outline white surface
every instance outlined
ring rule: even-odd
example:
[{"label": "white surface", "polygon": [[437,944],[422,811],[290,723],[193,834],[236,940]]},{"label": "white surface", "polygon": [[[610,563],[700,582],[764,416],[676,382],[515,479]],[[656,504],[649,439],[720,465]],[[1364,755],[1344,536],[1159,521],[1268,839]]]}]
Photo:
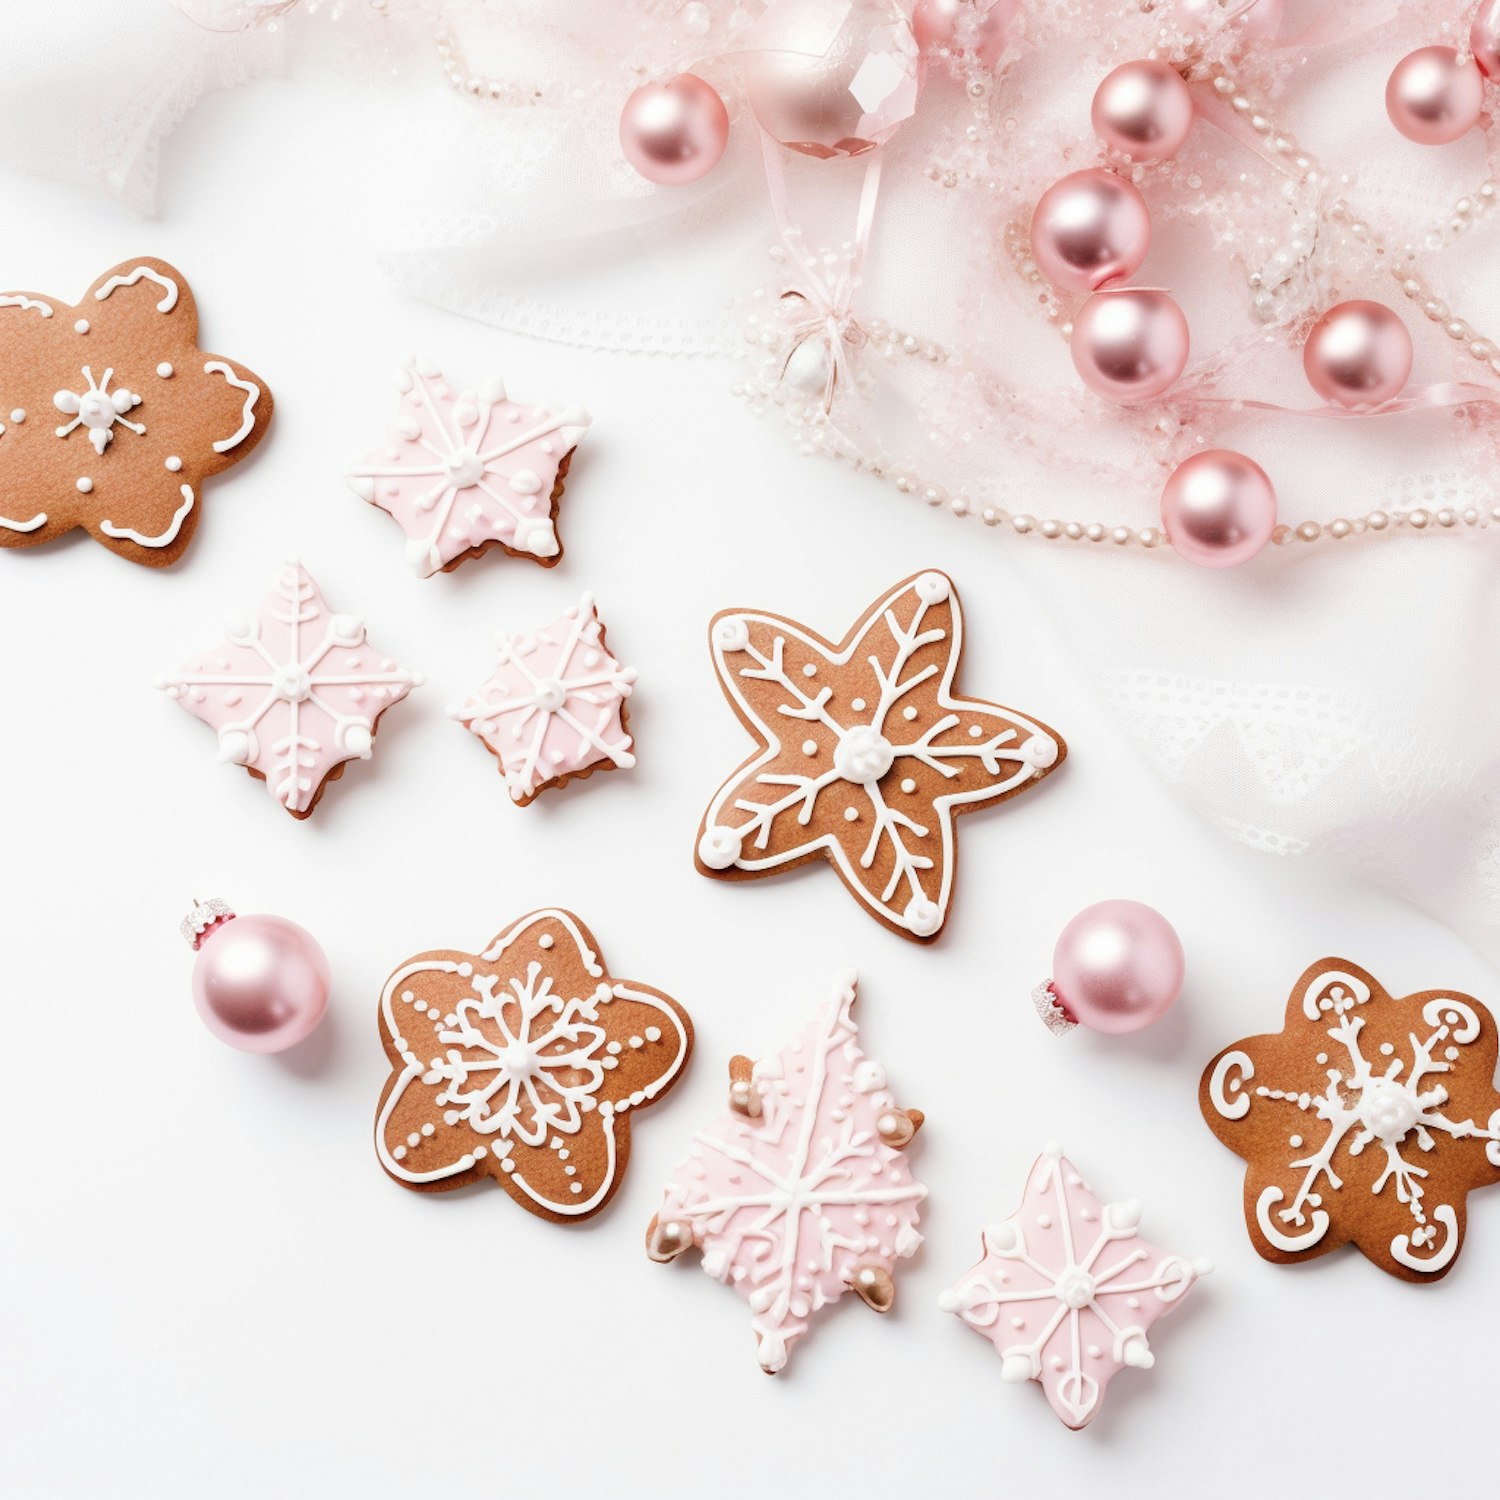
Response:
[{"label": "white surface", "polygon": [[[6,176],[0,281],[71,297],[120,257],[157,252],[182,267],[201,300],[205,346],[243,359],[276,390],[275,429],[255,457],[209,487],[203,523],[183,566],[164,576],[127,565],[86,540],[0,556],[0,625],[7,675],[0,919],[8,1021],[0,1071],[0,1492],[20,1497],[508,1494],[1027,1493],[1108,1481],[1113,1493],[1249,1494],[1336,1473],[1337,1488],[1479,1485],[1498,1295],[1500,1192],[1472,1198],[1466,1251],[1449,1279],[1425,1291],[1395,1282],[1349,1251],[1297,1272],[1260,1262],[1240,1222],[1241,1167],[1198,1118],[1197,1074],[1219,1045],[1277,1022],[1290,983],[1325,952],[1357,958],[1396,992],[1445,984],[1495,1000],[1495,974],[1441,926],[1308,863],[1275,862],[1231,845],[1171,801],[1143,769],[996,540],[833,468],[801,461],[728,398],[728,366],[622,360],[518,342],[413,303],[381,282],[366,253],[379,170],[319,96],[274,83],[209,103],[166,151],[162,221],[142,224],[106,201]],[[967,690],[1036,713],[1069,739],[1068,766],[1036,793],[961,821],[956,911],[936,948],[916,948],[871,922],[826,866],[745,886],[706,881],[690,862],[698,815],[747,743],[712,678],[704,628],[716,607],[760,604],[839,634],[877,592],[922,565],[950,570],[967,607]],[[489,1186],[437,1198],[400,1191],[377,1167],[369,1133],[386,1066],[375,1032],[378,985],[397,960],[426,946],[475,944],[541,902],[565,903],[592,924],[613,970],[668,989],[693,1012],[699,1051],[684,1084],[637,1122],[625,1186],[600,1220],[572,1230],[541,1223]],[[859,1017],[901,1100],[928,1111],[914,1163],[931,1190],[922,1249],[884,1320],[846,1298],[773,1381],[757,1369],[745,1304],[690,1266],[649,1264],[641,1240],[668,1171],[721,1100],[728,1055],[777,1045],[849,963],[864,974]],[[1066,1432],[1035,1389],[1003,1386],[993,1352],[934,1304],[977,1251],[979,1227],[1013,1208],[1033,1154],[1057,1136],[1103,1194],[1144,1198],[1147,1235],[1219,1268],[1154,1335],[1157,1369],[1120,1375],[1090,1431]],[[550,572],[496,555],[426,583],[409,574],[395,525],[348,494],[339,473],[389,421],[392,360],[411,347],[472,378],[498,367],[519,394],[582,399],[596,419],[561,508],[565,561]],[[353,765],[307,824],[294,822],[241,770],[215,765],[212,735],[150,686],[260,594],[287,554],[302,556],[337,608],[365,612],[375,641],[430,679],[386,720],[373,763]],[[513,809],[490,759],[442,710],[490,669],[493,632],[549,618],[586,586],[597,592],[613,645],[642,673],[632,712],[641,764]],[[337,981],[330,1019],[307,1045],[278,1060],[239,1055],[213,1042],[190,1008],[191,955],[174,932],[191,895],[214,893],[304,922],[327,946]],[[1189,952],[1189,987],[1174,1017],[1136,1041],[1049,1037],[1027,999],[1064,921],[1087,902],[1119,893],[1155,902],[1176,921]]]}]

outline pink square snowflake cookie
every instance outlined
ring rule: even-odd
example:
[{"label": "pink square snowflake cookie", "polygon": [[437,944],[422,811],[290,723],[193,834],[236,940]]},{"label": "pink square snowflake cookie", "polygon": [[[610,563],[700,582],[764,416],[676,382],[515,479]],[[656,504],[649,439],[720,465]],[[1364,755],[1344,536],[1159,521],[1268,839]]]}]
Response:
[{"label": "pink square snowflake cookie", "polygon": [[852,972],[839,977],[827,1002],[786,1047],[753,1063],[743,1056],[730,1061],[729,1109],[696,1138],[665,1192],[662,1205],[648,1228],[647,1248],[652,1260],[669,1261],[697,1247],[703,1270],[748,1301],[760,1365],[770,1375],[783,1370],[793,1345],[807,1333],[811,1316],[850,1290],[882,1314],[894,1304],[894,1268],[921,1246],[917,1208],[927,1191],[912,1175],[903,1153],[923,1121],[922,1112],[897,1108],[881,1064],[863,1053],[851,1014],[857,978]]},{"label": "pink square snowflake cookie", "polygon": [[407,357],[397,373],[398,415],[387,442],[349,472],[349,485],[359,497],[389,513],[407,534],[406,558],[421,577],[448,570],[493,546],[551,567],[563,552],[554,520],[573,452],[591,424],[582,408],[522,404],[509,399],[504,382],[495,376],[477,387],[454,390],[432,363]]},{"label": "pink square snowflake cookie", "polygon": [[1149,1370],[1155,1358],[1146,1336],[1155,1319],[1171,1310],[1212,1265],[1205,1259],[1192,1260],[1157,1248],[1139,1235],[1140,1202],[1105,1203],[1096,1197],[1056,1143],[1047,1146],[1030,1171],[1021,1205],[1011,1217],[983,1230],[983,1255],[938,1302],[989,1340],[1002,1358],[1001,1379],[1017,1383],[1038,1381],[1057,1416],[1072,1430],[1086,1426],[1096,1416],[1109,1383],[1125,1366]]},{"label": "pink square snowflake cookie", "polygon": [[181,670],[158,683],[176,702],[217,731],[220,762],[243,765],[289,813],[300,819],[310,815],[330,780],[337,779],[350,759],[370,759],[379,717],[425,678],[401,666],[368,643],[364,622],[359,616],[333,613],[313,580],[301,563],[288,561],[254,614],[230,617],[223,643],[191,658]]},{"label": "pink square snowflake cookie", "polygon": [[448,713],[476,735],[497,758],[512,800],[523,807],[545,788],[590,775],[597,769],[628,768],[635,764],[626,708],[638,674],[610,654],[592,594],[587,593],[544,630],[499,636],[497,670],[462,704],[449,707]]}]

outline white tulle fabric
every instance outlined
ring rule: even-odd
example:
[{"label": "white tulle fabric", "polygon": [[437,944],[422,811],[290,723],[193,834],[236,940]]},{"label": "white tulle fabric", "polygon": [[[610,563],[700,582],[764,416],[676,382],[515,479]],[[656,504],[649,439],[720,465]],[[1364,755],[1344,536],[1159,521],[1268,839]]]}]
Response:
[{"label": "white tulle fabric", "polygon": [[[849,333],[853,376],[827,420],[778,380],[788,341],[768,309],[796,275],[765,252],[775,241],[757,135],[737,88],[758,6],[753,0],[629,0],[607,6],[407,0],[294,7],[271,33],[212,36],[165,9],[147,25],[103,0],[77,0],[35,18],[31,56],[10,52],[0,110],[21,165],[149,202],[156,143],[198,93],[274,65],[279,47],[337,61],[407,203],[385,221],[409,228],[378,251],[389,273],[432,302],[519,333],[620,353],[745,359],[742,386],[752,405],[810,449],[841,451],[883,475],[918,475],[915,499],[871,478],[871,507],[935,500],[933,529],[961,527],[1033,576],[1127,730],[1173,791],[1233,840],[1271,855],[1330,856],[1450,923],[1500,960],[1500,528],[1443,528],[1276,548],[1233,574],[1199,572],[1164,550],[1025,538],[977,519],[987,504],[1037,516],[1149,527],[1167,467],[1202,443],[1241,447],[1272,472],[1286,520],[1499,504],[1495,408],[1340,421],[1239,409],[1234,397],[1310,407],[1297,350],[1310,318],[1335,300],[1366,295],[1398,306],[1417,340],[1416,384],[1500,379],[1403,296],[1387,265],[1392,248],[1414,243],[1425,282],[1482,335],[1500,338],[1500,213],[1459,234],[1453,207],[1493,170],[1484,133],[1437,151],[1404,143],[1388,125],[1381,100],[1388,68],[1411,47],[1461,34],[1466,7],[1427,0],[1287,0],[1282,48],[1209,40],[1274,106],[1277,121],[1333,174],[1310,184],[1201,120],[1180,159],[1142,174],[1157,240],[1137,283],[1168,286],[1190,316],[1195,351],[1179,392],[1145,412],[1113,409],[1080,389],[1045,297],[1008,237],[1052,178],[1099,159],[1088,125],[1089,95],[1106,69],[1151,47],[1164,10],[1100,0],[1028,0],[1024,30],[994,79],[934,67],[918,119],[886,149],[880,206]],[[725,93],[734,123],[732,147],[717,172],[690,189],[654,190],[624,166],[615,137],[620,102],[638,80],[686,68],[703,73]],[[851,239],[862,163],[787,162],[789,202],[811,248]],[[865,334],[883,320],[914,337],[883,355]],[[120,132],[82,131],[103,98]],[[446,80],[455,45],[477,94]],[[1326,213],[1336,196],[1352,206],[1344,220]]]}]

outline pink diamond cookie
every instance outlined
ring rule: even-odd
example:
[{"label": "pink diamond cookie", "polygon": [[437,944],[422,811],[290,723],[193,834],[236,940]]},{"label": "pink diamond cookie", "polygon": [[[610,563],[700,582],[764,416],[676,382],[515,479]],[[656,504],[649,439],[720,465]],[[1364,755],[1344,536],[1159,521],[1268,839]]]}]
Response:
[{"label": "pink diamond cookie", "polygon": [[1002,1379],[1013,1382],[1038,1381],[1058,1417],[1070,1428],[1081,1429],[1096,1416],[1109,1381],[1126,1366],[1147,1369],[1155,1362],[1146,1334],[1157,1318],[1174,1307],[1212,1263],[1165,1252],[1139,1236],[1140,1203],[1101,1203],[1055,1144],[1049,1145],[1030,1170],[1021,1207],[1008,1219],[984,1230],[982,1257],[939,1302],[990,1341],[1002,1358]]},{"label": "pink diamond cookie", "polygon": [[398,371],[399,412],[388,442],[349,472],[349,483],[358,496],[388,512],[407,533],[407,560],[422,577],[452,568],[492,546],[552,566],[563,551],[555,527],[556,508],[574,449],[587,431],[591,419],[582,409],[527,405],[510,400],[499,377],[476,388],[454,391],[434,365],[408,357]]},{"label": "pink diamond cookie", "polygon": [[662,1262],[697,1247],[706,1273],[737,1291],[750,1305],[761,1367],[773,1375],[785,1366],[791,1347],[807,1332],[811,1315],[852,1289],[876,1311],[886,1312],[894,1301],[893,1269],[919,1247],[918,1207],[927,1190],[912,1177],[903,1152],[922,1120],[921,1112],[897,1109],[881,1064],[863,1054],[851,1013],[857,977],[850,972],[837,980],[832,995],[788,1046],[754,1063],[739,1057],[731,1064],[730,1109],[693,1141],[690,1154],[679,1166],[648,1232],[648,1254]]},{"label": "pink diamond cookie", "polygon": [[299,563],[287,562],[255,614],[229,618],[224,643],[190,659],[182,670],[158,683],[177,702],[218,732],[220,761],[244,765],[293,816],[304,819],[312,812],[328,781],[341,775],[346,760],[370,758],[379,717],[425,679],[402,667],[369,644],[361,617],[332,613],[313,579]]},{"label": "pink diamond cookie", "polygon": [[605,633],[591,594],[585,592],[579,603],[544,630],[499,637],[499,664],[495,672],[461,705],[450,707],[449,713],[479,738],[498,759],[512,800],[523,807],[545,788],[612,767],[629,768],[635,764],[625,705],[638,675],[633,668],[624,667],[605,647]]}]

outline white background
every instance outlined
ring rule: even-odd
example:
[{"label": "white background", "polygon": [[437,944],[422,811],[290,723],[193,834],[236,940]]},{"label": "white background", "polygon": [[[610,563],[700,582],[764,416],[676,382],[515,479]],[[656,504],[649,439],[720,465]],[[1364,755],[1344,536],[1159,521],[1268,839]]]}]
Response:
[{"label": "white background", "polygon": [[[996,537],[901,502],[871,482],[801,458],[730,399],[728,364],[624,360],[511,339],[412,302],[372,267],[382,167],[316,95],[273,81],[205,106],[168,146],[161,221],[141,223],[105,200],[7,175],[0,224],[0,282],[72,299],[115,260],[150,252],[178,264],[200,297],[204,346],[243,360],[275,389],[275,426],[259,453],[208,488],[204,519],[184,564],[168,575],[130,566],[85,539],[0,557],[0,629],[5,665],[0,935],[6,960],[0,1079],[0,1488],[8,1497],[517,1494],[1010,1493],[1108,1482],[1113,1493],[1247,1494],[1277,1486],[1474,1486],[1492,1404],[1500,1193],[1472,1200],[1466,1251],[1447,1280],[1425,1290],[1393,1281],[1349,1251],[1296,1271],[1260,1262],[1240,1222],[1241,1167],[1198,1118],[1200,1067],[1228,1040],[1273,1026],[1302,967],[1329,952],[1359,960],[1396,993],[1442,984],[1495,999],[1494,974],[1444,928],[1311,863],[1274,862],[1231,845],[1168,799],[1126,743]],[[869,920],[827,867],[743,886],[698,877],[690,856],[702,806],[747,746],[712,677],[704,629],[717,607],[763,605],[837,637],[880,590],[924,565],[951,571],[967,609],[966,689],[1041,716],[1070,741],[1068,765],[1033,794],[962,820],[955,914],[935,948],[906,943]],[[593,927],[613,972],[666,988],[693,1012],[699,1049],[685,1082],[637,1122],[628,1177],[609,1211],[585,1227],[543,1224],[489,1185],[439,1198],[401,1191],[378,1169],[369,1134],[386,1067],[375,1024],[381,979],[413,950],[476,944],[543,902],[572,907]],[[641,1240],[667,1174],[722,1099],[727,1056],[779,1046],[848,964],[864,975],[857,1014],[900,1099],[929,1114],[913,1160],[930,1189],[924,1250],[900,1274],[897,1310],[883,1320],[846,1298],[770,1380],[757,1368],[745,1304],[688,1265],[651,1265]],[[1013,1208],[1032,1156],[1055,1136],[1104,1195],[1142,1197],[1148,1236],[1219,1267],[1154,1334],[1157,1369],[1120,1375],[1087,1433],[1064,1430],[1037,1389],[1004,1386],[989,1345],[935,1309],[938,1292],[975,1257],[981,1225]],[[550,572],[495,554],[428,582],[408,572],[395,525],[348,494],[340,472],[382,434],[394,408],[389,368],[410,347],[466,382],[498,369],[521,397],[582,400],[596,417],[562,502],[563,564]],[[292,820],[151,683],[217,635],[223,614],[255,604],[284,556],[303,558],[337,609],[366,615],[374,642],[430,679],[383,723],[374,762],[353,765],[306,824]],[[631,715],[641,763],[513,809],[490,758],[442,709],[490,671],[493,633],[548,621],[584,588],[596,591],[614,648],[642,674]],[[329,1019],[307,1045],[272,1060],[225,1049],[195,1019],[177,922],[195,893],[298,919],[326,945],[336,980]],[[1189,985],[1174,1016],[1137,1040],[1049,1037],[1027,999],[1064,921],[1086,903],[1120,894],[1168,912],[1189,950]]]}]

